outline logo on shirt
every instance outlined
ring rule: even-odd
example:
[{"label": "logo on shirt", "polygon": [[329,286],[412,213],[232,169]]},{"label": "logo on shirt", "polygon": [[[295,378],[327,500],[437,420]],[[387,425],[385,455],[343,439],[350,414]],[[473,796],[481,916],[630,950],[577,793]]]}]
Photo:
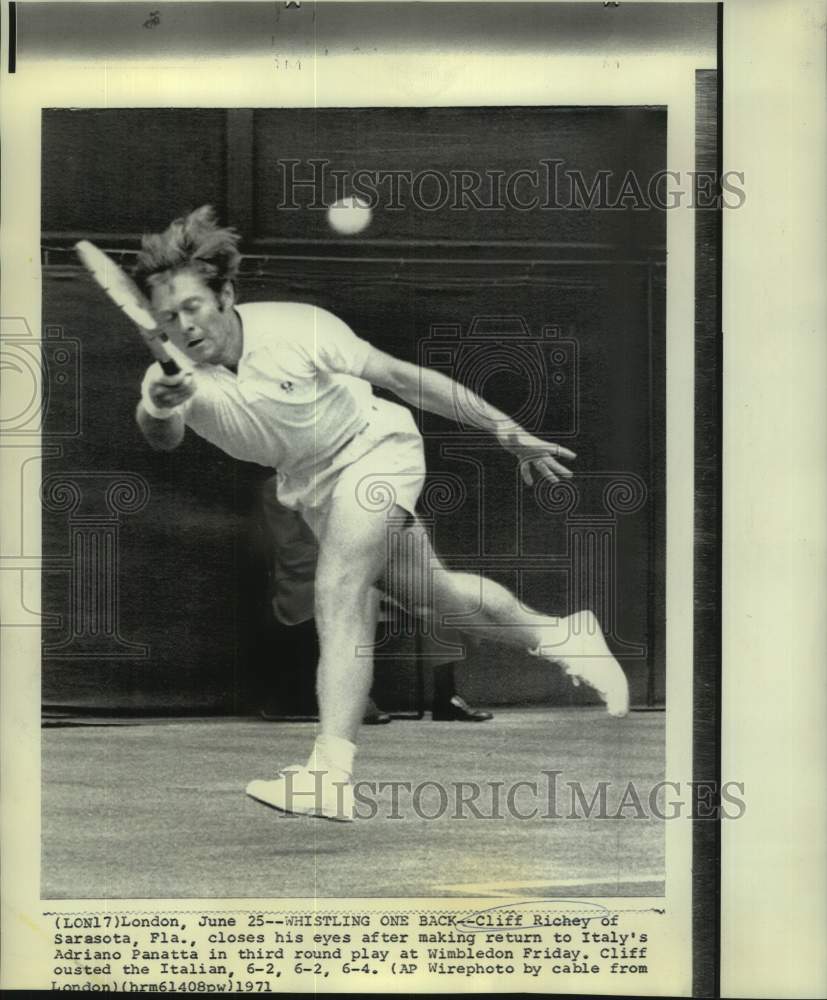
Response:
[{"label": "logo on shirt", "polygon": [[280,387],[283,391],[288,392],[292,392],[294,389],[294,385],[292,381],[287,380],[280,382]]}]

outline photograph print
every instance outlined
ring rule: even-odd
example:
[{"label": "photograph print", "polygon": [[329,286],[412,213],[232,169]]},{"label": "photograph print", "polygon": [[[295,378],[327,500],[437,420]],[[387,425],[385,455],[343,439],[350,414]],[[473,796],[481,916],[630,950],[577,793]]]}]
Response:
[{"label": "photograph print", "polygon": [[44,109],[42,116],[42,254],[44,347],[48,377],[43,460],[42,897],[51,899],[233,897],[653,897],[665,892],[666,472],[667,109],[662,106]]}]

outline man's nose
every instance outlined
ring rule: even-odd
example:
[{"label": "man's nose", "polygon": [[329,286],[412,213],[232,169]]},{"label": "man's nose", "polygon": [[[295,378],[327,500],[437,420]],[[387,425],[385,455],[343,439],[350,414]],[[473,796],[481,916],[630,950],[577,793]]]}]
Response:
[{"label": "man's nose", "polygon": [[194,329],[191,321],[184,313],[179,313],[178,318],[179,327],[182,333],[187,333]]}]

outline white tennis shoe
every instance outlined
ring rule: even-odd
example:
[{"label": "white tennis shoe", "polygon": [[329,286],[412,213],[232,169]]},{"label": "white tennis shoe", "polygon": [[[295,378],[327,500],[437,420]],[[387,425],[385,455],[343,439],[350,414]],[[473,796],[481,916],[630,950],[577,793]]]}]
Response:
[{"label": "white tennis shoe", "polygon": [[271,780],[253,780],[247,786],[245,794],[270,807],[284,812],[323,818],[341,822],[351,822],[354,817],[354,804],[353,783],[349,780],[335,780],[328,770],[310,770],[304,765],[296,764],[282,770],[278,778]]},{"label": "white tennis shoe", "polygon": [[542,647],[531,652],[558,662],[576,686],[582,682],[594,689],[606,705],[608,714],[615,717],[625,717],[629,711],[629,687],[624,671],[609,649],[596,616],[590,611],[582,611],[563,620],[568,630],[568,638],[561,645],[545,651]]}]

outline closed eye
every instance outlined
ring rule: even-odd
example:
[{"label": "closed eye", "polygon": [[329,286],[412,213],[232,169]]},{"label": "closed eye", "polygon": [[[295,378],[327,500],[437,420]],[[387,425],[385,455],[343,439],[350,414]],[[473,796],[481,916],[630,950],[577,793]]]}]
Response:
[{"label": "closed eye", "polygon": [[[201,305],[201,298],[194,298],[187,300],[181,304],[179,311],[184,314],[189,315],[197,313]],[[178,312],[164,312],[157,315],[161,323],[166,325],[175,323],[178,316]]]}]

